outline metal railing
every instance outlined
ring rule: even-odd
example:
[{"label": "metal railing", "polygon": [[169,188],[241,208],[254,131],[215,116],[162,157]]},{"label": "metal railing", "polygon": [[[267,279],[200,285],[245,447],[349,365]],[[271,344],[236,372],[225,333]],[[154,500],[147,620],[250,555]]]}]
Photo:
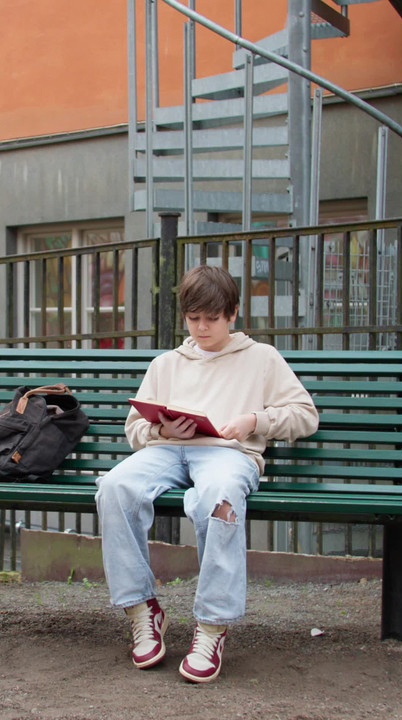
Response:
[{"label": "metal railing", "polygon": [[[189,237],[177,237],[178,213],[165,213],[162,218],[160,239],[149,239],[0,257],[0,277],[5,277],[5,332],[0,341],[5,346],[86,346],[137,347],[141,341],[152,347],[173,347],[185,333],[176,301],[177,282],[186,269],[200,263],[221,264],[229,269],[238,281],[241,295],[239,322],[246,333],[258,340],[275,344],[280,348],[297,349],[307,343],[318,348],[396,349],[402,347],[402,218],[298,228],[285,228]],[[51,297],[48,278],[52,276],[57,289]],[[117,288],[124,285],[124,298],[119,296]],[[311,253],[312,239],[315,250]]]}]

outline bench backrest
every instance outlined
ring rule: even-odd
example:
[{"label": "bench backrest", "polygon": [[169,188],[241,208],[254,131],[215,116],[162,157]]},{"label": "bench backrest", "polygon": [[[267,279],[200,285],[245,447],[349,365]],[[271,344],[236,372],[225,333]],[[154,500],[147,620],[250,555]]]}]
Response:
[{"label": "bench backrest", "polygon": [[[295,478],[309,481],[326,480],[352,482],[371,481],[402,483],[402,353],[398,351],[284,351],[283,355],[313,397],[320,414],[320,428],[314,435],[290,445],[282,442],[271,443],[266,452],[266,475],[272,478]],[[88,483],[132,452],[124,436],[124,423],[129,409],[127,398],[134,395],[150,362],[161,350],[35,349],[0,348],[0,408],[10,401],[18,385],[36,386],[64,381],[77,396],[90,419],[89,430],[72,456],[68,457],[56,474],[71,482]]]}]

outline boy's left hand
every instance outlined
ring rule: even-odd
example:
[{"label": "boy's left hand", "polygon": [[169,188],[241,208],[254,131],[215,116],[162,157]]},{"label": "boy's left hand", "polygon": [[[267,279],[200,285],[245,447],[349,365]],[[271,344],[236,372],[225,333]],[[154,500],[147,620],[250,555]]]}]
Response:
[{"label": "boy's left hand", "polygon": [[239,415],[230,421],[230,422],[220,428],[219,431],[222,437],[229,440],[234,439],[242,442],[255,431],[256,423],[256,415],[253,413]]}]

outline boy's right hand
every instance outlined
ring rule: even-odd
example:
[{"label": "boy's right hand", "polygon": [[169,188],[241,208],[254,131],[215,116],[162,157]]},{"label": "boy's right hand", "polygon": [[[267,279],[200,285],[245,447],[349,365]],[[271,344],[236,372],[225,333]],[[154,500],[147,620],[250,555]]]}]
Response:
[{"label": "boy's right hand", "polygon": [[157,413],[161,423],[160,434],[163,438],[169,439],[173,438],[180,439],[190,439],[194,436],[197,427],[195,422],[183,416],[181,416],[173,420],[171,420],[166,416],[161,413]]}]

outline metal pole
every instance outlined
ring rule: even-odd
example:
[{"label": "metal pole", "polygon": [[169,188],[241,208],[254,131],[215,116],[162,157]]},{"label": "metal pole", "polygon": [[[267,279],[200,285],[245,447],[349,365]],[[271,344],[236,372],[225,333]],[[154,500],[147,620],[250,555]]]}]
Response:
[{"label": "metal pole", "polygon": [[136,36],[135,13],[135,0],[128,0],[127,5],[128,27],[128,101],[129,111],[128,134],[129,156],[129,191],[128,195],[129,203],[129,212],[133,212],[135,208],[134,195],[134,184],[133,180],[135,172],[135,156],[137,123],[137,98],[136,75]]},{"label": "metal pole", "polygon": [[152,28],[153,10],[152,8],[153,0],[146,0],[145,29],[145,35],[146,39],[145,48],[146,55],[145,60],[145,79],[146,125],[145,129],[146,137],[146,233],[148,238],[153,237],[153,151],[153,103],[154,99],[153,86],[154,73],[153,72],[153,35]]},{"label": "metal pole", "polygon": [[243,196],[242,227],[243,231],[247,231],[251,229],[251,218],[252,210],[251,206],[252,186],[252,148],[253,126],[253,55],[249,52],[246,57],[245,68],[244,112],[244,141],[243,164]]},{"label": "metal pole", "polygon": [[[304,226],[308,224],[310,188],[311,137],[311,93],[310,82],[299,75],[289,74],[289,143],[290,175],[292,183],[294,200],[293,215],[293,223],[297,226]],[[310,28],[311,0],[288,0],[289,54],[289,59],[303,68],[310,69],[310,57],[311,35]]]},{"label": "metal pole", "polygon": [[313,107],[312,130],[311,174],[310,189],[310,200],[309,225],[318,225],[319,215],[319,200],[320,178],[321,141],[322,115],[322,92],[321,88],[314,89]]},{"label": "metal pole", "polygon": [[242,0],[235,0],[235,33],[240,36],[241,36],[242,32]]},{"label": "metal pole", "polygon": [[[190,20],[189,22],[190,46],[190,56],[191,78],[193,79],[196,75],[195,50],[195,24],[193,20]],[[189,0],[189,5],[190,9],[195,10],[195,0]]]},{"label": "metal pole", "polygon": [[173,290],[176,285],[176,240],[178,232],[178,219],[180,216],[180,212],[163,212],[158,214],[161,219],[161,230],[159,260],[159,290],[158,313],[158,348],[174,348],[175,326],[175,296]]},{"label": "metal pole", "polygon": [[184,88],[185,92],[184,113],[184,159],[185,163],[184,184],[184,198],[185,220],[186,233],[189,237],[194,233],[193,210],[193,156],[192,133],[192,79],[191,56],[191,29],[189,23],[184,23]]},{"label": "metal pole", "polygon": [[[378,130],[377,172],[376,185],[376,198],[375,219],[383,219],[385,216],[386,204],[386,180],[388,149],[388,140],[389,132],[388,128],[381,126]],[[385,314],[385,287],[386,279],[385,272],[386,268],[385,247],[385,234],[384,229],[377,230],[377,251],[378,255],[377,274],[377,311],[378,315],[377,319],[379,324],[384,324],[386,319]],[[380,347],[383,345],[384,334],[382,332],[378,339]]]},{"label": "metal pole", "polygon": [[[309,224],[313,226],[318,225],[319,213],[319,189],[320,167],[321,131],[322,109],[322,92],[320,88],[316,88],[314,92],[312,132],[311,180],[311,185],[309,215]],[[316,323],[317,293],[317,235],[306,238],[308,256],[306,266],[306,288],[307,300],[306,325],[309,327],[314,327]],[[307,347],[314,350],[316,343],[316,337],[309,335],[307,338]]]}]

